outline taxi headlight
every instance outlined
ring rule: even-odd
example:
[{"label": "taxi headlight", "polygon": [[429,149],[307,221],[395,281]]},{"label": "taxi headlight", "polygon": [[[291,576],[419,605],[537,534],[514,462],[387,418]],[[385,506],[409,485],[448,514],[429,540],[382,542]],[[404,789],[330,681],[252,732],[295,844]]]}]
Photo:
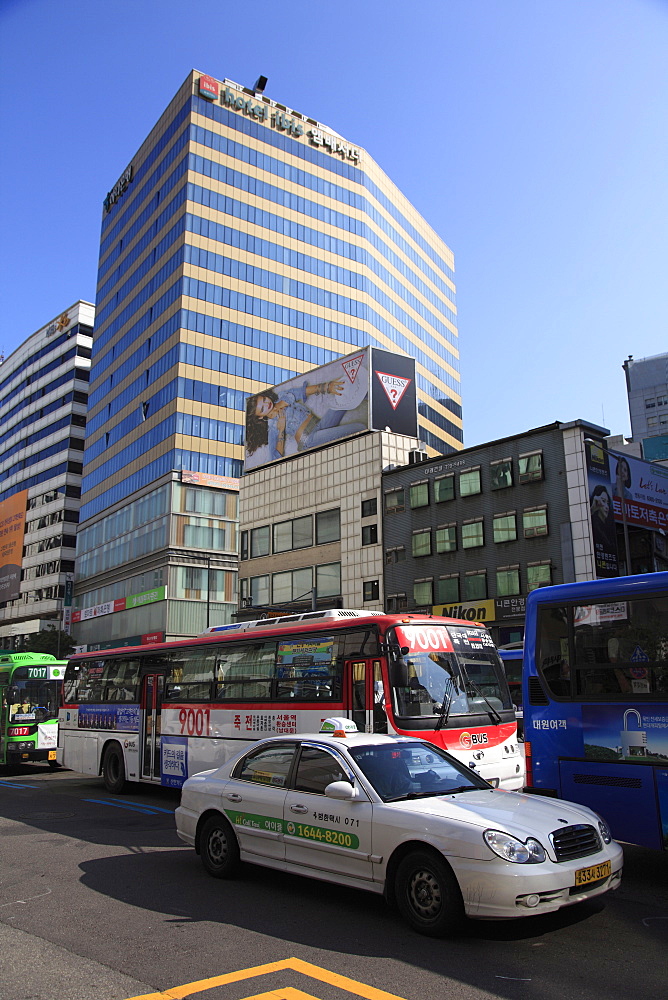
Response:
[{"label": "taxi headlight", "polygon": [[602,839],[605,844],[610,844],[612,840],[612,835],[610,830],[607,824],[603,819],[599,817],[598,820],[598,826],[600,834]]},{"label": "taxi headlight", "polygon": [[486,830],[483,835],[486,844],[493,852],[504,860],[515,863],[523,864],[542,863],[546,857],[544,849],[536,839],[530,838],[523,842],[509,834],[495,830]]}]

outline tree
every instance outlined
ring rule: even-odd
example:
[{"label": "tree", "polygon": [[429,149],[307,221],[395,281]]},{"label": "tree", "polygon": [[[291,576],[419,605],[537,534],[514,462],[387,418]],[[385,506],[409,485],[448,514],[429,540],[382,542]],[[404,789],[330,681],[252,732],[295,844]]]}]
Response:
[{"label": "tree", "polygon": [[72,638],[67,632],[56,629],[53,625],[30,635],[24,640],[21,651],[29,652],[49,653],[60,659],[64,659],[71,655],[76,645]]}]

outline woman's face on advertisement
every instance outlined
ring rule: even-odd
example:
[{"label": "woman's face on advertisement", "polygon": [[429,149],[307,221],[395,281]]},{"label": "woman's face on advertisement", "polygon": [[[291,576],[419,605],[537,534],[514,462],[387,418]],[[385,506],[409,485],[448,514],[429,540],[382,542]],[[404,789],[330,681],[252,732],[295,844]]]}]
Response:
[{"label": "woman's face on advertisement", "polygon": [[597,503],[598,511],[602,519],[607,519],[609,513],[610,505],[608,495],[604,492],[597,496]]},{"label": "woman's face on advertisement", "polygon": [[260,418],[268,417],[271,413],[274,407],[272,400],[268,397],[264,395],[259,395],[257,399],[255,410],[255,415]]}]

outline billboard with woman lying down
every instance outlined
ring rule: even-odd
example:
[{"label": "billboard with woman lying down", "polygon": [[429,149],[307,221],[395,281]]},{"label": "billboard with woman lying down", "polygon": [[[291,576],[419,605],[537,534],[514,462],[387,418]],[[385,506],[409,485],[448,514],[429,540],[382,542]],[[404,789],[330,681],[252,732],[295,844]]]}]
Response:
[{"label": "billboard with woman lying down", "polygon": [[417,409],[414,359],[373,348],[367,347],[249,397],[246,404],[245,472],[368,430],[386,430],[415,437],[417,433]]}]

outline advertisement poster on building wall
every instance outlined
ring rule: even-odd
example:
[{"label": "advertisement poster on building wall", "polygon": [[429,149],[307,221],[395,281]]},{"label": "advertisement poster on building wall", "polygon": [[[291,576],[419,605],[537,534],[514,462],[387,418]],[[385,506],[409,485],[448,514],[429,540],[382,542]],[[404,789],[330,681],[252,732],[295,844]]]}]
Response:
[{"label": "advertisement poster on building wall", "polygon": [[417,416],[415,382],[415,364],[414,359],[367,347],[247,398],[244,469],[248,471],[371,429],[389,430],[401,434],[417,436]]},{"label": "advertisement poster on building wall", "polygon": [[22,557],[28,490],[23,490],[0,502],[0,602],[9,601],[20,597]]},{"label": "advertisement poster on building wall", "polygon": [[596,574],[597,578],[615,577],[619,575],[619,568],[615,520],[613,510],[613,491],[610,476],[610,453],[600,445],[594,442],[586,442],[586,453],[590,515]]},{"label": "advertisement poster on building wall", "polygon": [[610,451],[594,442],[586,442],[586,448],[589,498],[597,577],[611,577],[619,574],[615,524],[626,522],[627,526],[640,527],[656,531],[668,528],[668,469],[642,460]]}]

